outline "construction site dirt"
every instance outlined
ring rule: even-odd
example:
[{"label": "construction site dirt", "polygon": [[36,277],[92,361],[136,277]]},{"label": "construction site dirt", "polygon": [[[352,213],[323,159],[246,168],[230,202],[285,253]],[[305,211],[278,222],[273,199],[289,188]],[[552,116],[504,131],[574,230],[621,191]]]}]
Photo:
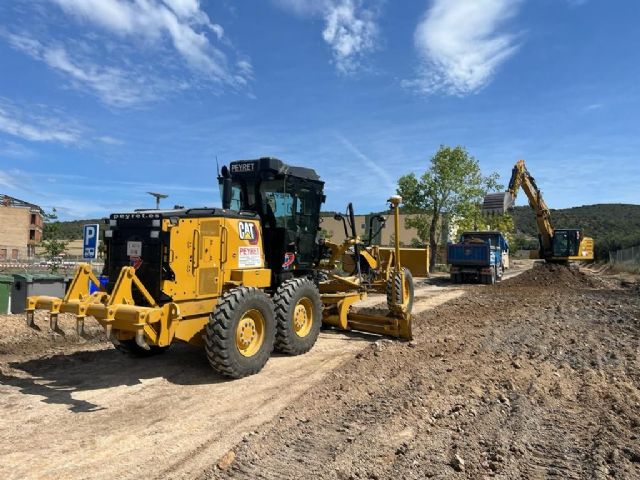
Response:
[{"label": "construction site dirt", "polygon": [[212,373],[202,351],[177,344],[165,355],[142,360],[131,359],[113,350],[96,324],[87,322],[87,335],[81,339],[72,333],[75,322],[65,316],[59,321],[64,335],[48,333],[44,316],[36,319],[42,331],[28,330],[21,316],[3,316],[0,337],[0,475],[3,479],[50,478],[244,478],[249,479],[348,478],[640,478],[640,292],[636,284],[552,265],[541,265],[496,285],[453,285],[442,279],[421,282],[416,291],[414,341],[400,342],[367,335],[325,331],[312,351],[300,357],[274,356],[261,373],[238,381],[224,380]]}]

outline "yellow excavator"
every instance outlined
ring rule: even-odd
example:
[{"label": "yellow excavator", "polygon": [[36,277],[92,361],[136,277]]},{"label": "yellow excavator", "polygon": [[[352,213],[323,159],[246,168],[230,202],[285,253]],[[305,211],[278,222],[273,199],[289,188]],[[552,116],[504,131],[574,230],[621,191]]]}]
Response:
[{"label": "yellow excavator", "polygon": [[551,222],[551,214],[533,177],[526,168],[524,160],[519,160],[514,166],[508,188],[506,192],[486,194],[481,211],[485,214],[504,214],[514,206],[518,191],[521,187],[527,196],[530,207],[534,210],[539,234],[540,248],[534,258],[541,258],[549,262],[560,263],[567,263],[571,261],[590,261],[594,259],[594,244],[593,239],[584,235],[582,229],[570,228],[554,228]]},{"label": "yellow excavator", "polygon": [[108,338],[117,349],[132,356],[143,357],[163,353],[175,340],[203,346],[213,369],[224,376],[238,378],[254,374],[262,369],[274,349],[289,355],[303,354],[314,346],[322,324],[345,330],[357,330],[411,340],[413,284],[410,274],[400,265],[399,214],[400,196],[389,198],[396,231],[394,261],[381,280],[387,293],[388,312],[375,315],[356,311],[351,307],[374,289],[361,273],[342,279],[317,267],[325,249],[318,241],[320,209],[325,200],[324,183],[313,169],[288,165],[276,158],[264,157],[256,160],[240,160],[223,167],[218,178],[222,197],[222,208],[147,210],[111,214],[105,234],[106,254],[103,275],[109,279],[104,289],[91,294],[89,284],[100,285],[89,264],[80,265],[65,297],[35,296],[27,298],[27,324],[35,327],[35,309],[48,310],[51,329],[56,331],[59,313],[76,314],[78,333],[82,333],[85,317],[94,317],[104,328]]}]

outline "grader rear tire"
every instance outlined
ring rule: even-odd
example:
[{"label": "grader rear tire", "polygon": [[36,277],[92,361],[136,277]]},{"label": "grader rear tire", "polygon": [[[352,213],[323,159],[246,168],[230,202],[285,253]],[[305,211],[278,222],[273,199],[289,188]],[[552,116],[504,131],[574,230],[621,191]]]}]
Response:
[{"label": "grader rear tire", "polygon": [[236,379],[258,373],[264,366],[268,360],[273,350],[275,338],[275,319],[273,302],[262,290],[252,287],[239,287],[228,292],[221,297],[205,328],[205,349],[209,363],[215,371],[224,376]]},{"label": "grader rear tire", "polygon": [[298,355],[308,352],[316,342],[322,322],[322,304],[318,288],[310,279],[296,278],[283,282],[277,290],[274,296],[276,319],[276,350],[291,355]]},{"label": "grader rear tire", "polygon": [[[408,296],[407,313],[411,313],[412,311],[414,300],[414,285],[411,273],[406,267],[403,267],[405,281],[405,285],[401,285],[401,275],[396,274],[392,275],[387,283],[386,293],[387,295],[387,304],[389,309],[392,310],[393,304],[403,304],[406,296]],[[395,283],[396,298],[394,303],[393,294],[393,285]]]}]

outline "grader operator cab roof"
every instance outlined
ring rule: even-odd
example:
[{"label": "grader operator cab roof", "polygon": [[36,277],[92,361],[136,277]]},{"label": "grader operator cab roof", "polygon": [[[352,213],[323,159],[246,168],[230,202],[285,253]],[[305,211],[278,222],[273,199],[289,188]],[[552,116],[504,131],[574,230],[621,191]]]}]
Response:
[{"label": "grader operator cab roof", "polygon": [[230,162],[229,171],[232,179],[249,177],[272,178],[279,176],[290,176],[302,179],[316,181],[320,182],[320,178],[313,169],[288,165],[276,158],[272,157],[262,157],[262,158],[250,160],[241,160]]}]

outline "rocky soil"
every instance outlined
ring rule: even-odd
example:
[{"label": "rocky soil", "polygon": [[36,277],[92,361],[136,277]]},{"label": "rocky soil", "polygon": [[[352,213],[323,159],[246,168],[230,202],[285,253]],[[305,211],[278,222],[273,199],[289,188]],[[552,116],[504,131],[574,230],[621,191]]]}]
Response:
[{"label": "rocky soil", "polygon": [[423,478],[640,479],[640,297],[637,285],[608,280],[555,265],[542,265],[495,286],[466,286],[467,294],[417,317],[414,327],[415,340],[409,344],[378,340],[299,397],[274,420],[246,434],[241,442],[210,466],[203,478],[289,479],[306,478],[349,479]]}]

